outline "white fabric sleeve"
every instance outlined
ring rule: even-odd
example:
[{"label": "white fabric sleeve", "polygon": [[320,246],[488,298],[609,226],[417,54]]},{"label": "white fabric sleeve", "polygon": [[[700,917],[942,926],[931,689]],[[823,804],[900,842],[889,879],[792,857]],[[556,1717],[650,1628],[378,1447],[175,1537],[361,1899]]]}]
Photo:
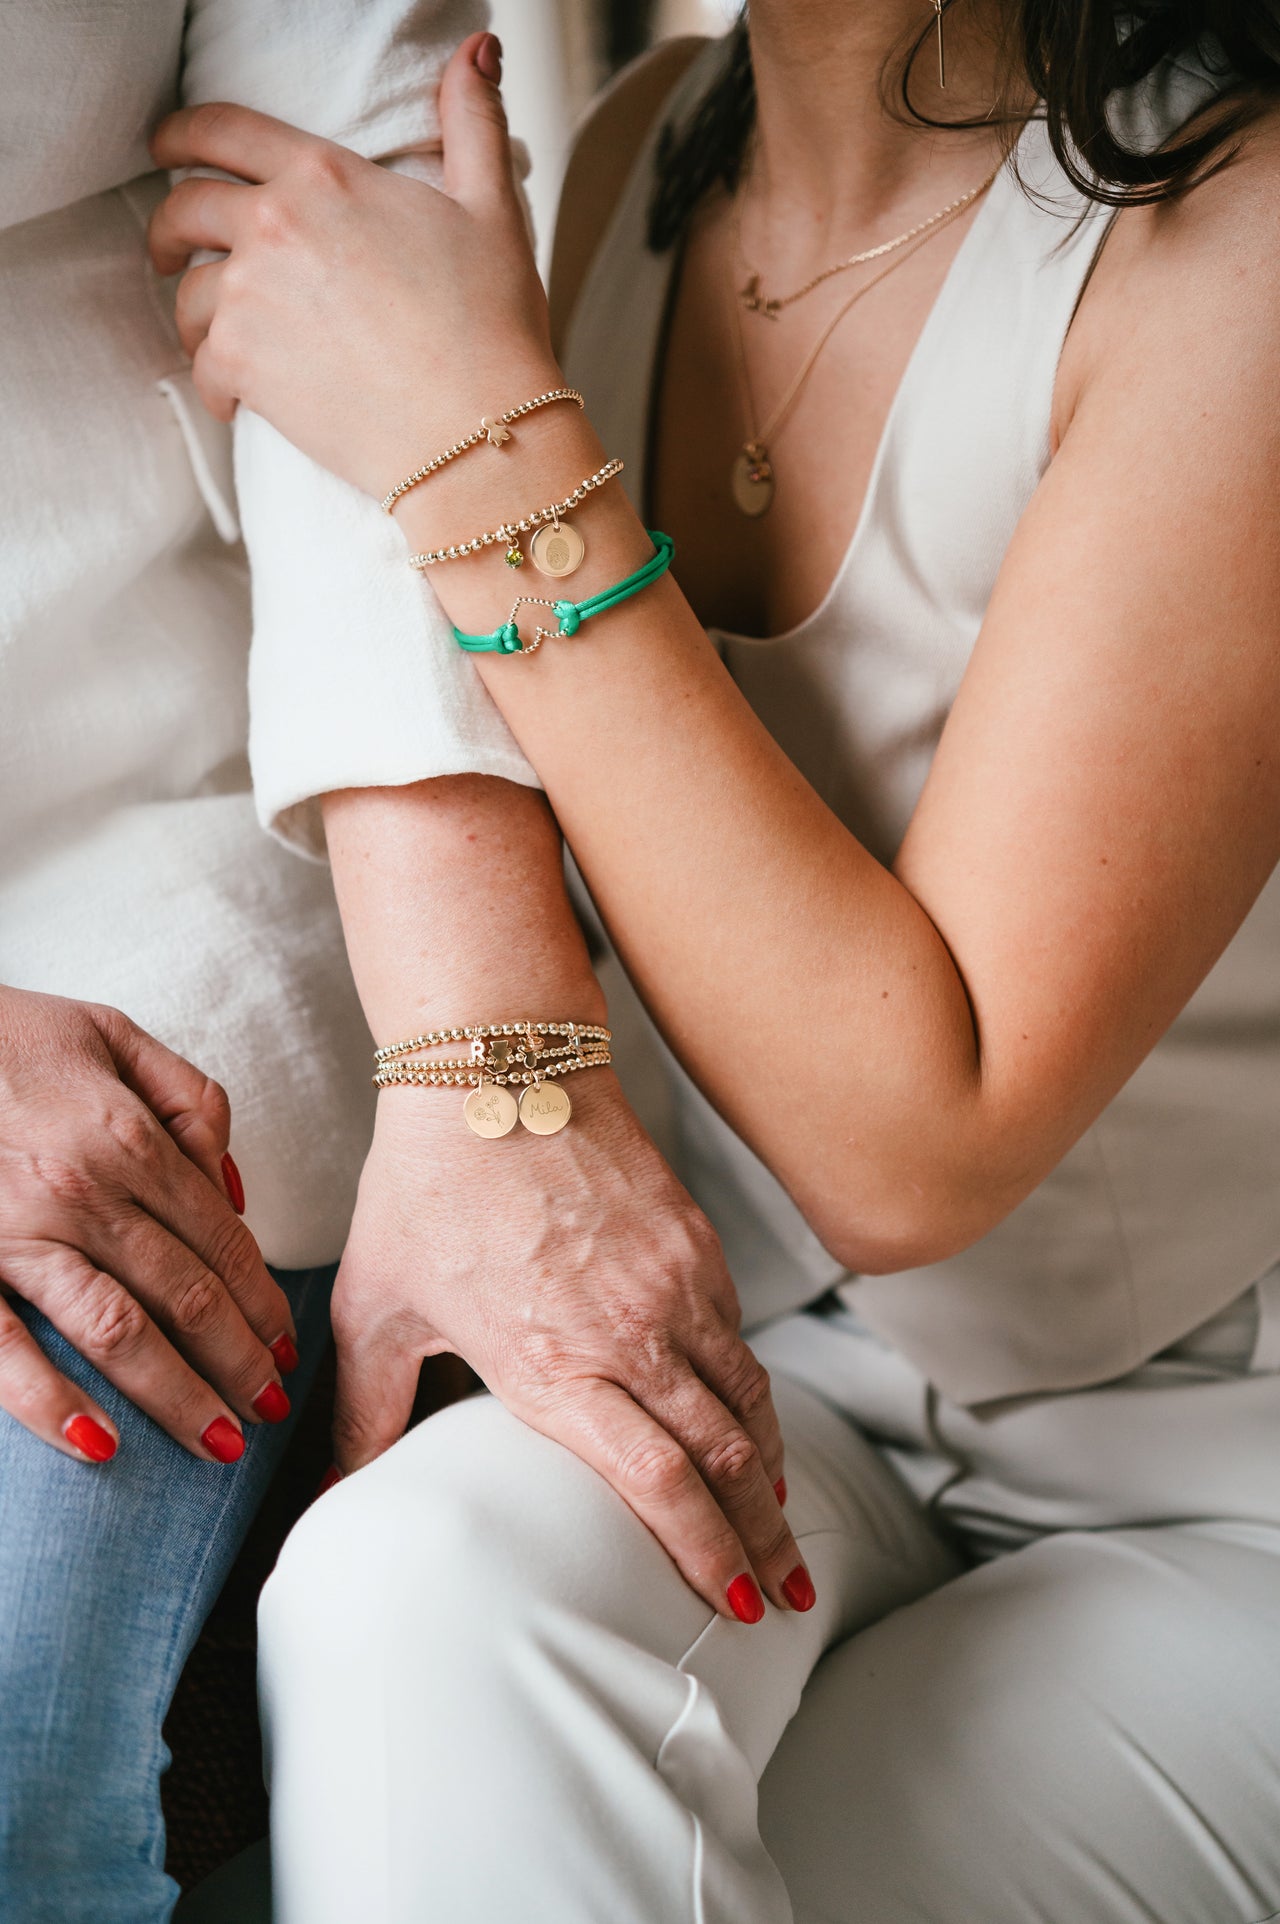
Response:
[{"label": "white fabric sleeve", "polygon": [[[404,537],[375,501],[311,462],[260,418],[241,408],[233,430],[239,518],[252,567],[253,638],[250,662],[250,753],[258,811],[265,826],[299,851],[322,858],[325,839],[317,797],[340,787],[397,785],[468,771],[539,785],[467,656],[458,650],[432,589],[408,568]],[[440,71],[456,44],[487,18],[480,0],[195,0],[185,36],[183,102],[222,99],[249,105],[429,180],[438,181],[439,139],[436,99]]]}]

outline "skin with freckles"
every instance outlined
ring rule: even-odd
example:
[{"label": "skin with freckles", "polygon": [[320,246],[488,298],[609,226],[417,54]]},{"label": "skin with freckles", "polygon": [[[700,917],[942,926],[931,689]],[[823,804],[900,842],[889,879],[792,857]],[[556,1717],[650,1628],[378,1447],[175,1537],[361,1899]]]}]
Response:
[{"label": "skin with freckles", "polygon": [[[478,669],[536,768],[623,959],[676,1052],[718,1107],[782,1179],[832,1251],[864,1272],[910,1266],[966,1246],[1027,1195],[1121,1087],[1221,953],[1280,856],[1280,784],[1273,719],[1280,704],[1280,561],[1272,481],[1280,451],[1279,131],[1265,116],[1231,165],[1175,205],[1119,215],[1072,328],[1054,396],[1054,458],[1016,534],[919,805],[892,869],[874,860],[801,779],[733,686],[703,630],[707,621],[767,634],[816,606],[847,541],[894,389],[964,226],[957,222],[852,314],[796,411],[787,506],[748,532],[724,505],[724,453],[738,427],[720,378],[732,210],[712,198],[691,234],[658,393],[654,520],[677,538],[676,574],[535,660],[483,660]],[[160,161],[220,165],[247,183],[178,192],[155,217],[156,261],[176,271],[197,244],[230,250],[181,303],[198,383],[216,411],[242,401],[375,496],[495,403],[561,384],[509,181],[499,97],[462,51],[441,95],[448,191],[439,196],[237,109],[177,116],[158,133]],[[911,224],[981,179],[995,162],[995,134],[922,135],[876,105],[882,64],[919,12],[891,0],[859,9],[761,0],[751,10],[761,123],[742,213],[744,243],[782,286]],[[499,453],[506,501],[534,503],[595,469],[606,455],[587,419],[556,408]],[[406,498],[396,515],[415,549],[494,522],[494,472],[477,454]],[[642,526],[616,487],[579,512],[589,551],[574,594],[592,594],[648,557]],[[496,556],[433,570],[432,586],[463,629],[493,628],[512,596]],[[948,14],[949,58],[961,100],[992,95],[992,16],[977,7]],[[775,395],[797,338],[778,327],[752,364],[760,394]],[[813,1031],[816,982],[824,1046],[760,1097],[759,1060],[786,1060]],[[355,951],[372,947],[386,901],[375,892],[347,920]],[[580,1298],[560,1333],[591,1329]],[[752,1048],[725,1048],[725,1012]],[[403,372],[421,370],[407,411]]]}]

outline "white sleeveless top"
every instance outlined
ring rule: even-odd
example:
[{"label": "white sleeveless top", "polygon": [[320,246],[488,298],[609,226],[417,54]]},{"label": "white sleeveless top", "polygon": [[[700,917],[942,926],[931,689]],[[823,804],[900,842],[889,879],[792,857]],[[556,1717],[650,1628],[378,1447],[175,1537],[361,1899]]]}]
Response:
[{"label": "white sleeveless top", "polygon": [[[1037,1190],[979,1243],[949,1260],[888,1277],[850,1278],[822,1248],[778,1183],[674,1067],[681,1174],[722,1235],[749,1325],[797,1306],[835,1284],[859,1314],[956,1400],[966,1403],[1100,1382],[1132,1368],[1223,1308],[1280,1260],[1280,871],[1210,975],[1129,1083]],[[1062,342],[1108,221],[1060,173],[1039,121],[1019,141],[1018,172],[1054,204],[1030,198],[1006,167],[977,211],[914,349],[884,428],[858,526],[828,594],[801,625],[769,641],[717,636],[737,684],[805,777],[878,860],[891,863],[920,794],[1014,529],[1049,462],[1051,401]],[[696,58],[659,116],[589,271],[570,329],[564,362],[610,452],[624,457],[629,493],[643,512],[651,396],[675,256],[650,253],[644,233],[658,129],[691,109],[714,74],[726,43],[715,42]],[[1125,109],[1152,144],[1180,123],[1208,90],[1203,74],[1169,67]]]}]

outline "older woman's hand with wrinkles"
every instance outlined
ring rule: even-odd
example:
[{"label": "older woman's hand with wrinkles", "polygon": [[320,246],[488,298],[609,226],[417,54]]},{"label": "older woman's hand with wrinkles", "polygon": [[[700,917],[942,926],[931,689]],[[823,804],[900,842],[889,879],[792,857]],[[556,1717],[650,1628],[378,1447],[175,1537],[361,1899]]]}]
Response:
[{"label": "older woman's hand with wrinkles", "polygon": [[595,1467],[662,1543],[692,1587],[716,1610],[752,1622],[764,1613],[759,1590],[782,1608],[810,1608],[814,1591],[782,1509],[783,1445],[766,1371],[739,1334],[740,1310],[717,1236],[636,1119],[611,1070],[573,1078],[574,1123],[553,1137],[535,1138],[520,1130],[501,1144],[501,1164],[480,1156],[453,1103],[426,1106],[418,1089],[385,1090],[332,1307],[339,1363],[335,1435],[340,1469],[355,1470],[396,1441],[409,1418],[421,1357],[446,1350],[462,1355],[509,1410]]},{"label": "older woman's hand with wrinkles", "polygon": [[[289,1411],[278,1369],[296,1363],[292,1312],[227,1194],[228,1100],[220,1086],[113,1009],[6,988],[0,990],[0,1297],[20,1297],[40,1311],[89,1362],[194,1456],[231,1463],[244,1452],[242,1422],[281,1420]],[[0,1406],[34,1434],[66,1454],[93,1461],[109,1460],[119,1442],[116,1428],[99,1404],[54,1367],[12,1307],[0,1299]]]}]

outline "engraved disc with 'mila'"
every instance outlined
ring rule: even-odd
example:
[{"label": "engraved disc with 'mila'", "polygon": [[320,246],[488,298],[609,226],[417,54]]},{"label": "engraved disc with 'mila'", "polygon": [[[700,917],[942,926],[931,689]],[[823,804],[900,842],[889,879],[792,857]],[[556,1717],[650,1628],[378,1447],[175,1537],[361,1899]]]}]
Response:
[{"label": "engraved disc with 'mila'", "polygon": [[505,1136],[515,1125],[519,1113],[516,1100],[506,1087],[488,1083],[470,1091],[464,1100],[463,1111],[466,1124],[478,1136],[489,1139]]},{"label": "engraved disc with 'mila'", "polygon": [[525,1088],[519,1103],[519,1118],[525,1128],[538,1135],[549,1135],[557,1132],[567,1124],[571,1115],[571,1104],[567,1092],[557,1083],[546,1081]]},{"label": "engraved disc with 'mila'", "polygon": [[731,490],[737,508],[748,517],[757,518],[766,513],[771,505],[774,493],[774,479],[768,463],[761,461],[744,451],[736,457],[731,472]]},{"label": "engraved disc with 'mila'", "polygon": [[537,569],[544,575],[556,578],[571,575],[580,565],[585,555],[585,544],[580,534],[566,522],[557,527],[541,527],[534,535],[530,544],[530,555]]}]

